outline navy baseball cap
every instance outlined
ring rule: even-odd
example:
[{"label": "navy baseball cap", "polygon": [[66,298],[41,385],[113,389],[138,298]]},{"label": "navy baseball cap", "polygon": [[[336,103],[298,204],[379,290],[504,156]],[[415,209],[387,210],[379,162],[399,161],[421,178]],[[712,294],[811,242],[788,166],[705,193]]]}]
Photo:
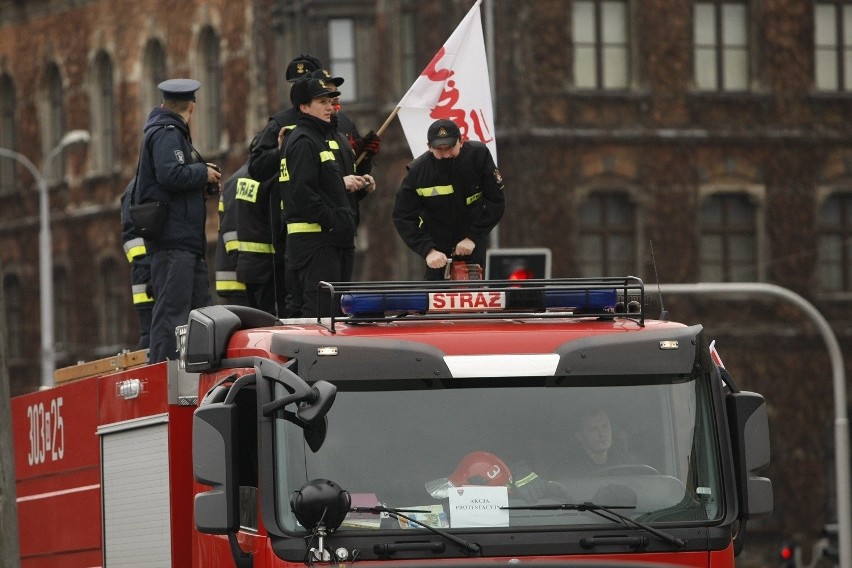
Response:
[{"label": "navy baseball cap", "polygon": [[195,94],[201,85],[199,81],[192,79],[178,78],[164,81],[159,84],[158,88],[162,93],[164,100],[181,101],[195,101]]},{"label": "navy baseball cap", "polygon": [[451,120],[447,119],[440,119],[432,123],[428,130],[427,139],[429,144],[432,148],[436,148],[442,145],[455,146],[458,142],[461,136],[460,130],[457,124]]},{"label": "navy baseball cap", "polygon": [[332,98],[339,96],[341,92],[334,90],[333,83],[325,81],[321,79],[309,78],[305,78],[296,81],[291,88],[290,95],[290,99],[293,106],[297,107],[302,104],[309,104],[315,98],[324,96]]}]

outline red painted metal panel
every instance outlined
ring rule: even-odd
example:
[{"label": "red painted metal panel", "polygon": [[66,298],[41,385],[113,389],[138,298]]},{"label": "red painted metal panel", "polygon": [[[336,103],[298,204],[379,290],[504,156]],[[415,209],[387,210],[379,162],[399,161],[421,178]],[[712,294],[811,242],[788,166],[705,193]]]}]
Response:
[{"label": "red painted metal panel", "polygon": [[[104,425],[153,415],[162,414],[168,411],[168,389],[167,366],[166,362],[158,364],[140,367],[121,372],[103,376],[99,380],[99,424]],[[120,388],[123,383],[134,380],[139,380],[140,391],[137,397],[126,399],[120,395]]]},{"label": "red painted metal panel", "polygon": [[95,380],[80,380],[51,389],[17,397],[12,402],[12,416],[15,441],[16,483],[22,562],[24,566],[91,566],[101,564],[100,465],[99,442],[97,435],[97,385]]}]

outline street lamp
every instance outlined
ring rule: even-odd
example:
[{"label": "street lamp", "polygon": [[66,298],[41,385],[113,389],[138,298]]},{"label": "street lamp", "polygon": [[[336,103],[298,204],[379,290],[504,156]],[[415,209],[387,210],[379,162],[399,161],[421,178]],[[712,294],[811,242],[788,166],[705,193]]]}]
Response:
[{"label": "street lamp", "polygon": [[41,384],[42,388],[53,386],[54,382],[55,360],[54,333],[53,272],[48,184],[46,178],[46,173],[51,163],[63,150],[72,145],[86,143],[91,139],[87,130],[72,130],[65,134],[58,144],[48,153],[43,162],[41,171],[24,155],[8,149],[0,148],[0,155],[13,159],[24,165],[36,182],[40,198],[39,270],[40,286],[41,338]]}]

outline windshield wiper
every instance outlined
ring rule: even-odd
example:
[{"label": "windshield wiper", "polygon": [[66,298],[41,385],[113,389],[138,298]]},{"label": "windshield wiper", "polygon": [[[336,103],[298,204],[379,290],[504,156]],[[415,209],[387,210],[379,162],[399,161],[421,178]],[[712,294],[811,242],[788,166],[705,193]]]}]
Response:
[{"label": "windshield wiper", "polygon": [[681,550],[687,545],[686,541],[668,533],[657,529],[647,524],[630,518],[619,513],[613,509],[634,509],[634,506],[609,506],[601,505],[589,502],[575,504],[571,503],[518,506],[506,506],[500,508],[507,510],[571,510],[583,512],[587,511],[613,522],[620,522],[628,528],[640,528]]},{"label": "windshield wiper", "polygon": [[479,555],[481,552],[481,547],[478,543],[471,542],[424,523],[404,514],[405,513],[429,513],[430,511],[411,509],[395,509],[381,505],[374,507],[352,507],[350,511],[358,513],[370,513],[375,514],[386,513],[396,519],[400,518],[424,528],[458,545],[469,555]]}]

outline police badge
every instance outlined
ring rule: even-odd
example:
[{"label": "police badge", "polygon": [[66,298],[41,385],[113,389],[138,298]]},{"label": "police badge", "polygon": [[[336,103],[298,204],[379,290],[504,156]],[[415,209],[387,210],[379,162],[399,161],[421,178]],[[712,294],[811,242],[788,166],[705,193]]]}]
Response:
[{"label": "police badge", "polygon": [[175,155],[180,164],[184,164],[184,155],[182,151],[183,150],[178,149],[174,151]]}]

